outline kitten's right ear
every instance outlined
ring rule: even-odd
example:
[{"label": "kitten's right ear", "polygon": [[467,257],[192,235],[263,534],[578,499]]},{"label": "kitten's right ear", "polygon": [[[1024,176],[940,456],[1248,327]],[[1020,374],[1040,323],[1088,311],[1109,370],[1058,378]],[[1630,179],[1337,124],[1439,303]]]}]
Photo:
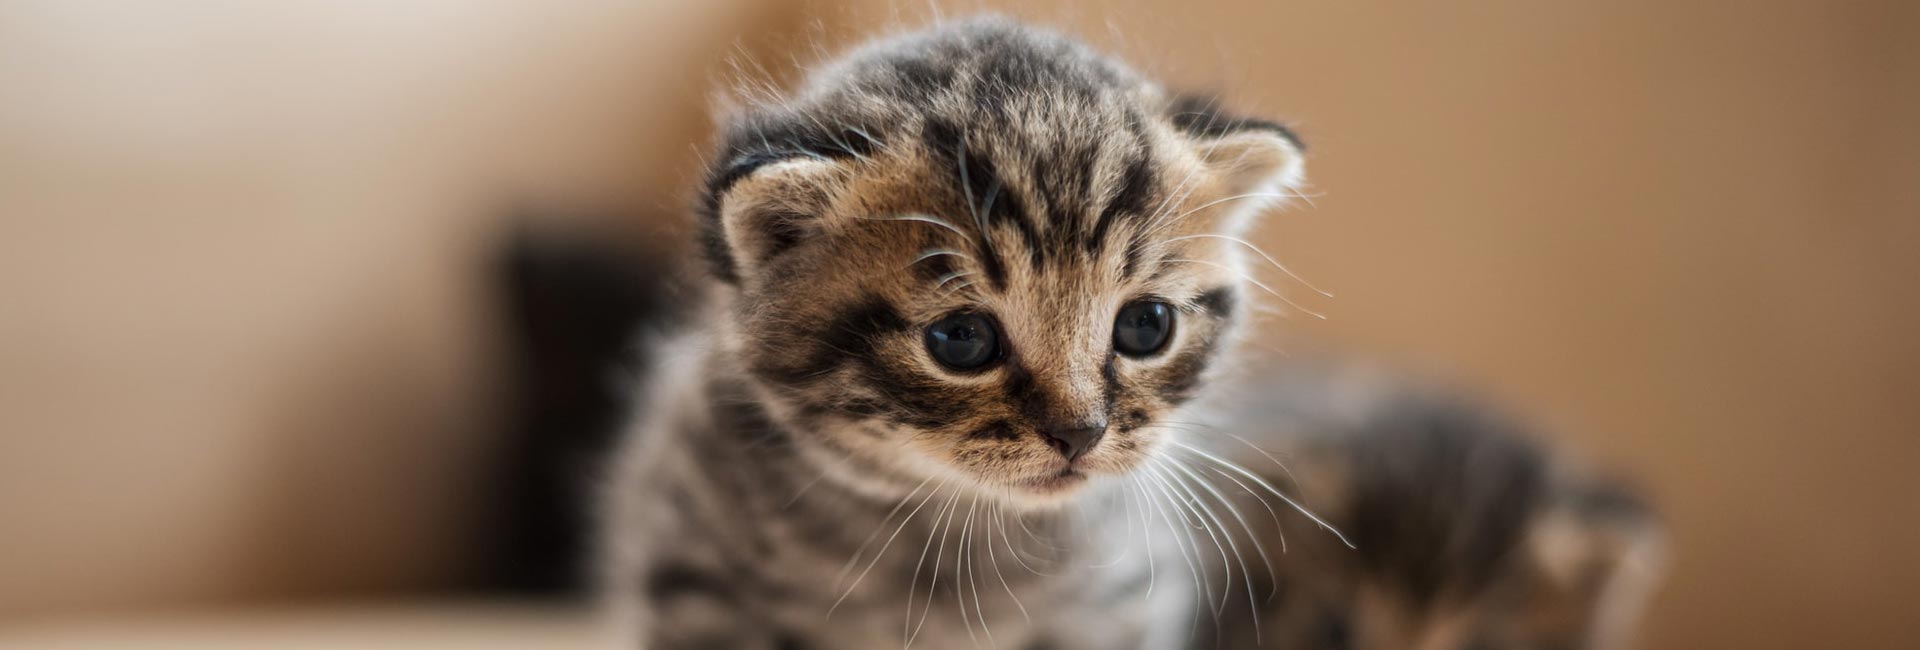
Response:
[{"label": "kitten's right ear", "polygon": [[769,112],[746,112],[731,123],[707,180],[703,209],[702,238],[712,270],[721,280],[734,284],[752,276],[768,261],[799,246],[822,230],[824,219],[853,162],[867,159],[881,143],[868,130],[849,126],[825,127],[838,121],[778,110]]},{"label": "kitten's right ear", "polygon": [[820,230],[819,218],[829,208],[833,190],[841,180],[844,166],[830,158],[799,153],[756,151],[738,155],[716,170],[708,184],[703,235],[707,256],[715,274],[725,281],[736,284],[774,258],[795,248]]}]

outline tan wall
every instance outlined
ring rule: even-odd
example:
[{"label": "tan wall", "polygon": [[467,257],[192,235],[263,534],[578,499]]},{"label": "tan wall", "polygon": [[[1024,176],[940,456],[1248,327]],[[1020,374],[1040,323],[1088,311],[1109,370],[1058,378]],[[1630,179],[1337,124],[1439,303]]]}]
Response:
[{"label": "tan wall", "polygon": [[[674,206],[700,140],[702,92],[729,47],[779,70],[797,44],[841,41],[892,21],[888,3],[713,5],[686,0],[621,10],[491,5],[398,9],[87,10],[52,1],[0,6],[0,615],[435,583],[456,572],[476,459],[485,456],[490,357],[476,270],[496,223],[479,208],[512,189]],[[1311,143],[1317,205],[1272,216],[1260,243],[1338,298],[1306,303],[1331,318],[1278,321],[1279,348],[1339,347],[1473,385],[1643,480],[1674,522],[1676,571],[1652,617],[1648,648],[1911,648],[1920,640],[1911,604],[1920,596],[1920,477],[1906,466],[1920,456],[1920,255],[1920,5],[1904,2],[1321,3],[1133,1],[1021,10],[1103,41],[1169,78],[1226,91],[1248,109],[1295,120]]]}]

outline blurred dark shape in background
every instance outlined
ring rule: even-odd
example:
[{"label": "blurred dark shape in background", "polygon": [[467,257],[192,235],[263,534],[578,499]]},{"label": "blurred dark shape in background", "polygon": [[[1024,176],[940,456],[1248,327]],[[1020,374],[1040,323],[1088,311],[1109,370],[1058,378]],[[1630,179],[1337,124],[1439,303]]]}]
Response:
[{"label": "blurred dark shape in background", "polygon": [[[649,358],[643,335],[678,316],[669,286],[671,258],[640,249],[612,234],[588,226],[554,227],[551,220],[525,217],[502,251],[500,274],[509,393],[496,477],[497,509],[483,537],[500,545],[488,559],[484,582],[516,593],[563,594],[578,592],[588,585],[596,493],[605,461],[628,418]],[[571,224],[597,220],[567,219]]]}]

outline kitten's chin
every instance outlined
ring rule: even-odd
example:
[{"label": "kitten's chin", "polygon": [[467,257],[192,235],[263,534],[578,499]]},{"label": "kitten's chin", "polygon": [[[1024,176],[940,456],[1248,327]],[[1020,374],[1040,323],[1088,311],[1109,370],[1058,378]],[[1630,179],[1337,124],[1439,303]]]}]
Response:
[{"label": "kitten's chin", "polygon": [[1037,510],[1053,509],[1065,505],[1090,492],[1097,479],[1122,477],[1134,470],[1136,463],[1124,460],[1094,459],[1090,461],[1062,465],[1044,472],[1008,480],[1002,484],[1011,488],[1003,492],[1015,506]]},{"label": "kitten's chin", "polygon": [[1091,477],[1084,469],[1070,467],[1040,475],[1014,479],[1004,485],[1012,489],[1003,489],[999,491],[1003,499],[1011,506],[1019,510],[1036,511],[1053,510],[1068,504],[1086,491]]},{"label": "kitten's chin", "polygon": [[1088,475],[1078,468],[1068,467],[1057,472],[1020,481],[1019,486],[1028,492],[1040,495],[1070,494],[1079,490],[1088,481]]}]

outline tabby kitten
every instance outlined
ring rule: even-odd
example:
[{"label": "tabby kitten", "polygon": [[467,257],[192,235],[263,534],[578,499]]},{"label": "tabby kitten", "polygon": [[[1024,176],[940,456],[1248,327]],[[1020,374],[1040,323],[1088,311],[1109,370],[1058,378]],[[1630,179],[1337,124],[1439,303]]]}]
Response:
[{"label": "tabby kitten", "polygon": [[[1651,527],[1634,501],[1579,475],[1470,412],[1321,374],[1235,379],[1243,400],[1223,400],[1212,387],[1253,297],[1241,234],[1259,209],[1284,203],[1302,184],[1302,144],[1282,125],[1218,113],[1211,102],[1172,95],[1116,62],[1052,33],[987,18],[869,45],[818,71],[801,91],[733,116],[705,186],[703,230],[714,281],[700,326],[662,344],[663,362],[615,469],[604,541],[608,600],[635,645],[647,648],[1314,648],[1603,648],[1631,616]],[[1298,485],[1260,450],[1292,452]]]}]

